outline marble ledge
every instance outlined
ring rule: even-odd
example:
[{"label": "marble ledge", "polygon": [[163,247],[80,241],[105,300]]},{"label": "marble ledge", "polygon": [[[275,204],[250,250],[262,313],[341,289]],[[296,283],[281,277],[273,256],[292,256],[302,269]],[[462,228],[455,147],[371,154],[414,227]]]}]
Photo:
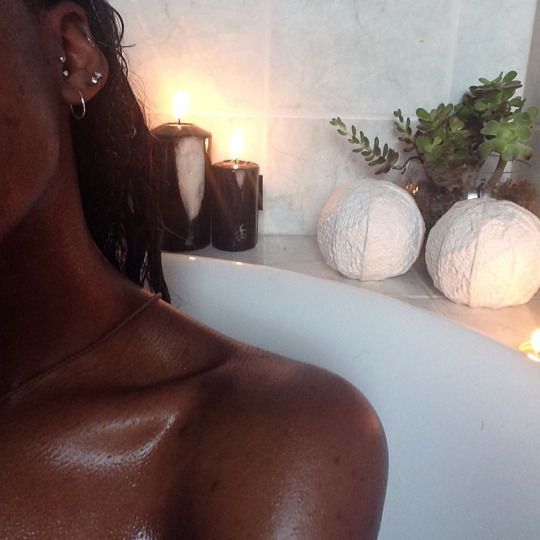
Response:
[{"label": "marble ledge", "polygon": [[195,256],[210,257],[272,267],[339,282],[389,296],[455,321],[512,348],[516,348],[522,343],[527,340],[534,329],[540,327],[540,293],[530,302],[525,305],[496,310],[472,308],[455,304],[446,299],[433,285],[422,256],[408,273],[402,276],[379,282],[362,282],[345,278],[326,265],[318,248],[316,238],[312,236],[277,236],[262,236],[254,249],[244,252],[231,253],[218,250],[211,246],[201,250],[186,253]]}]

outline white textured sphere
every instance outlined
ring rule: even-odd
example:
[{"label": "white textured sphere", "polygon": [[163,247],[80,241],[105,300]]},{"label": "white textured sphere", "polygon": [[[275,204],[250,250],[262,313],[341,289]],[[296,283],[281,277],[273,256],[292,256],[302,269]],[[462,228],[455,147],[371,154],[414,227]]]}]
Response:
[{"label": "white textured sphere", "polygon": [[426,248],[427,267],[436,287],[454,302],[475,307],[497,308],[527,303],[540,288],[540,220],[529,211],[511,202],[486,198],[458,202],[436,223],[429,235]]},{"label": "white textured sphere", "polygon": [[321,212],[318,228],[318,242],[325,261],[333,268],[347,277],[364,281],[384,279],[400,275],[408,271],[418,257],[422,245],[425,232],[425,223],[412,196],[402,188],[388,181],[364,179],[341,186],[334,192]]}]

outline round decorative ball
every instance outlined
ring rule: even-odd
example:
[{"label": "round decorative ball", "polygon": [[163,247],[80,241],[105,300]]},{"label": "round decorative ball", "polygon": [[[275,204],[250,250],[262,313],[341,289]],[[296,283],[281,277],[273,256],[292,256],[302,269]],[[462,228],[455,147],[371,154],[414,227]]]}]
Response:
[{"label": "round decorative ball", "polygon": [[429,235],[426,248],[427,267],[436,287],[451,301],[473,307],[498,308],[526,303],[533,297],[540,287],[540,220],[531,212],[509,201],[500,201],[489,198],[466,200],[457,203],[436,223]]},{"label": "round decorative ball", "polygon": [[341,186],[334,192],[321,212],[318,227],[318,243],[324,258],[328,265],[347,277],[364,281],[381,280],[400,275],[408,271],[419,256],[425,233],[425,225],[420,212],[412,196],[402,188],[388,181],[368,179],[364,179]]}]

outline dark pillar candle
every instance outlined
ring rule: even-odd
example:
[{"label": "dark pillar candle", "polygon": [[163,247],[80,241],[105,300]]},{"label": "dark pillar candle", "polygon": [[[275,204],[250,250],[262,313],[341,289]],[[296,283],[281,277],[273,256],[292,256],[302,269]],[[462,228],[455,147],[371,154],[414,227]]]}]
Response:
[{"label": "dark pillar candle", "polygon": [[210,243],[211,221],[211,196],[208,180],[210,165],[205,142],[211,138],[210,133],[192,124],[169,123],[160,126],[153,131],[154,135],[163,142],[162,154],[165,178],[161,201],[163,219],[166,230],[164,236],[164,249],[170,251],[183,251],[203,248]]},{"label": "dark pillar candle", "polygon": [[212,243],[218,249],[226,251],[243,251],[254,248],[258,239],[259,175],[259,166],[255,163],[231,160],[218,163],[213,165],[213,179],[214,207],[212,221]]}]

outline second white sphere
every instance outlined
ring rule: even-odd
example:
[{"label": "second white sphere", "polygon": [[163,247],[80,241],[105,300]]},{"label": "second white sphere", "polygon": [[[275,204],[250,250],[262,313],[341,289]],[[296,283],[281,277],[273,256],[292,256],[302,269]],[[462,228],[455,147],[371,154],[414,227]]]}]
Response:
[{"label": "second white sphere", "polygon": [[485,198],[463,201],[455,204],[436,224],[431,231],[426,246],[426,257],[427,267],[436,287],[454,302],[474,307],[499,308],[527,303],[540,288],[540,220],[529,211],[511,202]]}]

